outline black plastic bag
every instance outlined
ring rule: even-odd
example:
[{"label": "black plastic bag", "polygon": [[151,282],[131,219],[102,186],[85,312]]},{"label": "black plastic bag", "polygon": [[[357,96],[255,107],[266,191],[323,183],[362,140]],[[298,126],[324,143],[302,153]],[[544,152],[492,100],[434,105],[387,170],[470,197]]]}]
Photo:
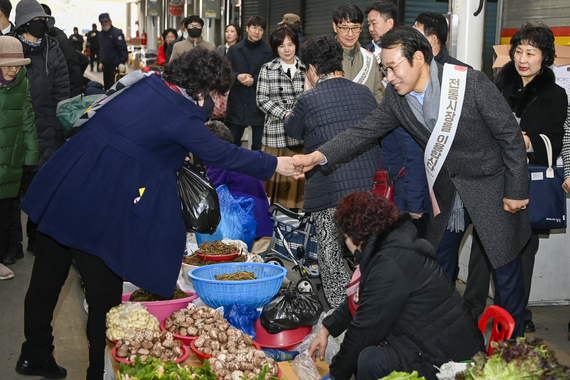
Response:
[{"label": "black plastic bag", "polygon": [[322,306],[316,294],[285,289],[279,291],[277,295],[263,308],[260,318],[261,325],[265,328],[266,331],[272,334],[276,334],[284,330],[288,330],[306,326],[306,327],[315,325],[318,321],[319,317],[323,310]]},{"label": "black plastic bag", "polygon": [[217,226],[221,220],[220,207],[217,192],[205,173],[201,173],[194,165],[189,162],[185,162],[181,167],[177,173],[177,187],[181,205],[184,222],[188,232],[194,232],[211,234],[216,231]]}]

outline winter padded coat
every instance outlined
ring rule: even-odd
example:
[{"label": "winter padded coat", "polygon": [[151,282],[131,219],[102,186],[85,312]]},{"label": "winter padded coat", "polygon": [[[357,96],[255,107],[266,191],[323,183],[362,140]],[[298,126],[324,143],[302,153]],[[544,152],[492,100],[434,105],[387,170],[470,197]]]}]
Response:
[{"label": "winter padded coat", "polygon": [[18,196],[23,170],[23,165],[37,165],[38,159],[38,145],[28,79],[26,77],[26,68],[22,67],[16,78],[5,86],[0,88],[0,199],[12,198]]},{"label": "winter padded coat", "polygon": [[323,320],[323,324],[334,337],[347,330],[339,351],[333,359],[330,366],[331,374],[338,380],[348,380],[356,372],[359,355],[365,347],[382,345],[388,350],[392,367],[396,370],[410,373],[415,370],[428,379],[436,379],[436,368],[449,361],[461,361],[470,359],[478,351],[484,350],[483,337],[473,316],[455,287],[441,267],[435,262],[435,250],[426,240],[416,238],[416,230],[406,214],[379,234],[371,237],[364,245],[360,262],[361,276],[359,292],[359,306],[353,319],[350,312],[347,299],[329,316]]},{"label": "winter padded coat", "polygon": [[35,117],[36,128],[39,145],[39,157],[38,168],[44,165],[47,160],[53,155],[62,144],[63,136],[56,114],[57,105],[61,101],[70,97],[70,85],[67,64],[55,38],[45,34],[39,46],[34,47],[22,41],[24,56],[31,59],[31,63],[27,67],[27,75],[30,85],[30,91]]}]

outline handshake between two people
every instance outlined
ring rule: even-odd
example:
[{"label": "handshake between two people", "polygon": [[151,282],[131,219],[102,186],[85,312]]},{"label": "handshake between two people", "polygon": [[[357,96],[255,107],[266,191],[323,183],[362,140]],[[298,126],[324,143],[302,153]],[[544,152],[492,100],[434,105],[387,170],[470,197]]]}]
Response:
[{"label": "handshake between two people", "polygon": [[304,173],[310,170],[314,167],[319,164],[325,163],[325,157],[321,152],[317,151],[306,155],[295,155],[291,157],[285,156],[278,157],[278,162],[276,172],[285,176],[289,176],[294,178],[299,179],[304,177]]}]

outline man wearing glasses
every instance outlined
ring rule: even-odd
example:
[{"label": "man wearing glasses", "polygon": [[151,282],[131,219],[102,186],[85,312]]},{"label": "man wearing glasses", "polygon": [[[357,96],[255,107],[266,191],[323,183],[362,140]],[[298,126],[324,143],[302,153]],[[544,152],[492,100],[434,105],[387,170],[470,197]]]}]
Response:
[{"label": "man wearing glasses", "polygon": [[[294,156],[294,165],[303,167],[304,173],[321,163],[319,170],[326,172],[370,142],[376,140],[400,125],[415,139],[423,150],[427,165],[437,167],[435,179],[431,170],[425,172],[432,181],[432,205],[426,238],[435,248],[444,243],[444,234],[449,224],[464,223],[464,229],[472,222],[492,265],[495,288],[495,303],[508,311],[516,323],[513,337],[524,336],[524,286],[520,251],[532,235],[526,206],[528,202],[528,177],[525,146],[520,129],[507,103],[483,72],[452,65],[446,70],[434,61],[431,47],[427,39],[417,30],[405,26],[392,29],[381,39],[383,70],[390,84],[386,90],[386,98],[366,119],[344,131],[309,155]],[[448,261],[450,269],[457,266],[457,254],[444,258],[437,257],[437,262]],[[460,78],[455,82],[442,79],[447,76]],[[440,105],[444,116],[439,118]],[[434,136],[441,147],[434,144]]]},{"label": "man wearing glasses", "polygon": [[373,93],[378,103],[383,99],[385,90],[382,81],[382,77],[378,69],[378,64],[372,53],[364,49],[358,41],[361,32],[364,19],[364,14],[357,6],[351,3],[345,3],[340,5],[333,10],[333,26],[336,36],[344,51],[342,64],[345,78],[367,86]]},{"label": "man wearing glasses", "polygon": [[178,42],[173,45],[172,52],[169,62],[179,57],[183,53],[192,49],[197,46],[203,47],[209,50],[215,50],[216,46],[212,43],[206,41],[202,38],[202,34],[204,22],[199,16],[194,15],[184,19],[185,24],[184,26],[188,32],[188,36],[185,40]]}]

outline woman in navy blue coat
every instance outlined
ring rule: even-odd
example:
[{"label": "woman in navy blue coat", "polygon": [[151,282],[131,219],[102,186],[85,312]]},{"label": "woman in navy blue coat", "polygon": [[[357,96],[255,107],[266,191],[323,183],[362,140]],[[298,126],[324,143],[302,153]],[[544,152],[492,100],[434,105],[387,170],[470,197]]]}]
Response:
[{"label": "woman in navy blue coat", "polygon": [[[123,278],[142,288],[166,297],[172,295],[184,252],[186,236],[176,184],[176,173],[190,151],[214,166],[248,174],[262,180],[268,180],[275,171],[289,175],[290,157],[276,158],[264,152],[246,150],[218,139],[203,126],[207,115],[198,104],[210,94],[227,92],[231,84],[231,68],[227,59],[214,52],[196,48],[186,53],[165,67],[165,82],[158,75],[136,72],[132,74],[142,78],[113,97],[109,96],[106,103],[50,160],[37,175],[21,207],[39,226],[38,248],[30,285],[25,302],[25,341],[16,369],[19,373],[57,378],[64,378],[67,371],[57,365],[53,356],[52,315],[73,258],[84,282],[89,310],[87,333],[90,344],[90,362],[87,379],[102,379],[104,370],[105,316],[110,308],[121,303]],[[107,95],[122,88],[117,84]]]}]

